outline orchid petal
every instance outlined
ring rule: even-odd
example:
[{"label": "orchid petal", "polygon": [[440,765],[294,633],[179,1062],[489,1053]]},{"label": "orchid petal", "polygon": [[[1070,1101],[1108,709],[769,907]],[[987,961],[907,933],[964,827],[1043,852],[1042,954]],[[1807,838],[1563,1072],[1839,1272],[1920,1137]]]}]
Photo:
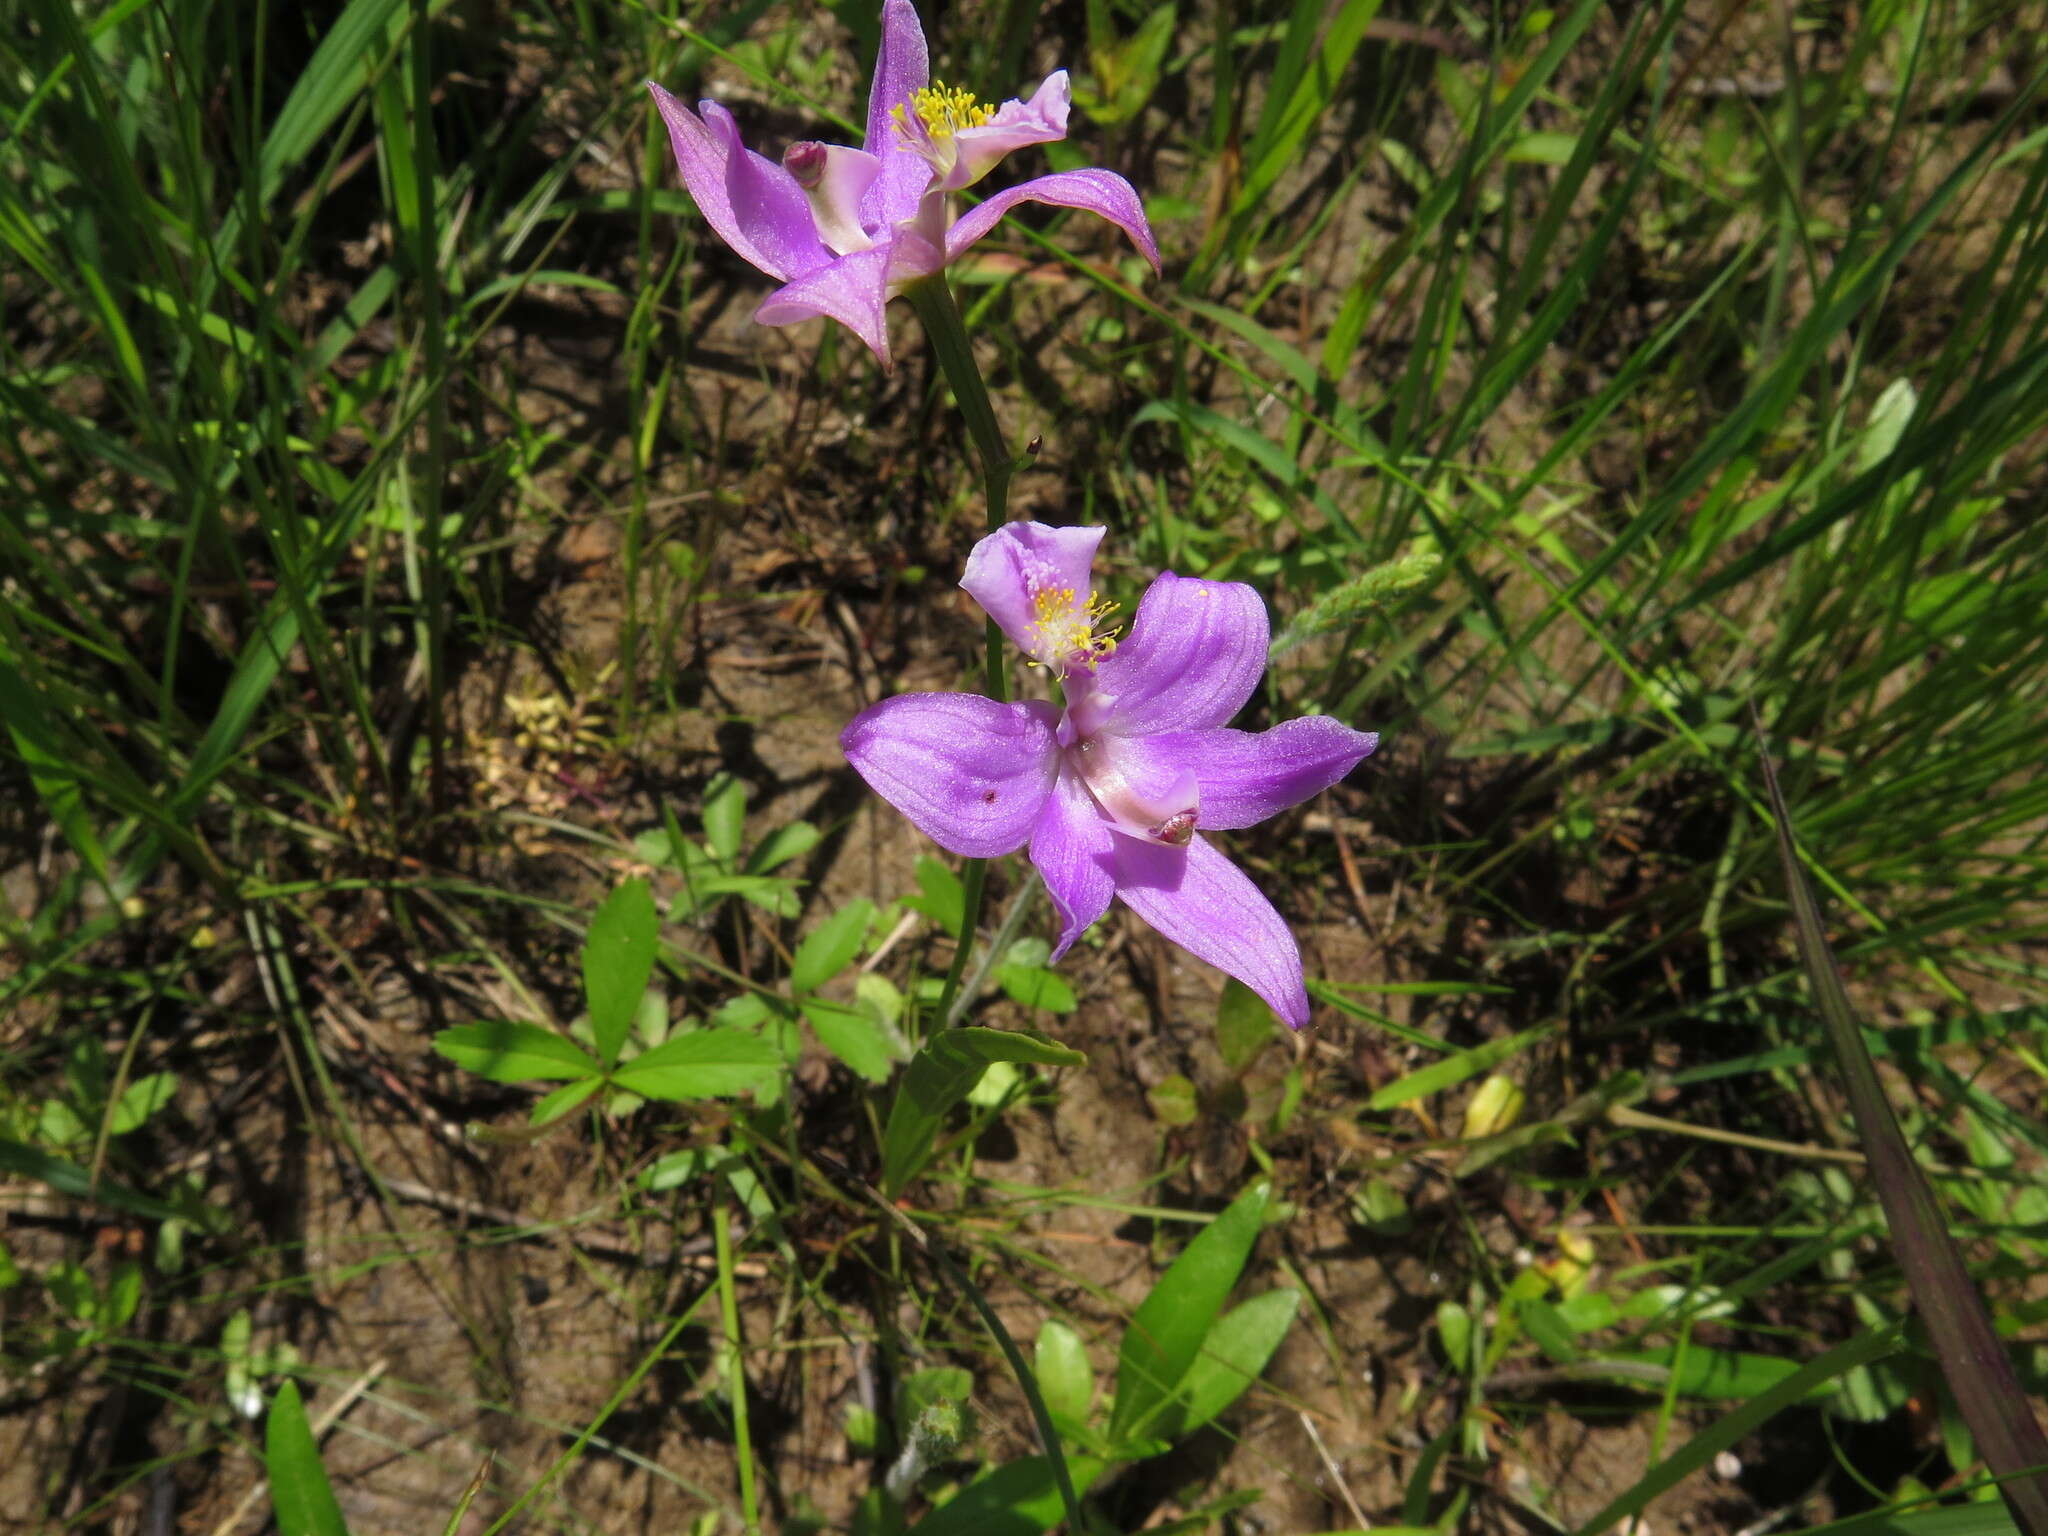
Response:
[{"label": "orchid petal", "polygon": [[1378,746],[1376,734],[1356,731],[1330,716],[1310,716],[1291,720],[1259,733],[1227,729],[1202,729],[1115,740],[1115,754],[1127,777],[1140,784],[1171,783],[1179,773],[1193,773],[1199,788],[1199,826],[1206,830],[1245,828],[1302,802],[1340,780]]},{"label": "orchid petal", "polygon": [[830,260],[807,275],[787,284],[765,298],[752,317],[761,324],[781,326],[819,317],[835,319],[848,327],[872,350],[886,369],[891,363],[885,313],[892,250],[887,245]]},{"label": "orchid petal", "polygon": [[1093,590],[1091,564],[1106,529],[1099,527],[1057,528],[1034,522],[1009,523],[978,541],[970,553],[959,585],[973,597],[1011,640],[1034,659],[1049,666],[1065,661],[1071,649],[1071,626],[1049,622],[1086,614]]},{"label": "orchid petal", "polygon": [[1069,773],[1061,773],[1030,837],[1030,858],[1042,877],[1060,919],[1060,936],[1049,959],[1059,960],[1079,936],[1100,919],[1109,906],[1116,885],[1113,870],[1115,836],[1102,819],[1088,790]]},{"label": "orchid petal", "polygon": [[1309,1008],[1299,948],[1286,923],[1248,877],[1211,844],[1198,835],[1183,848],[1166,847],[1125,838],[1115,840],[1117,895],[1162,936],[1237,979],[1266,1001],[1289,1027],[1298,1030],[1309,1021]]},{"label": "orchid petal", "polygon": [[862,226],[860,216],[861,199],[880,173],[880,161],[863,150],[811,141],[793,144],[784,152],[783,165],[804,192],[820,237],[833,254],[844,255],[871,248],[875,243]]},{"label": "orchid petal", "polygon": [[879,159],[882,171],[862,199],[861,214],[867,229],[874,234],[913,215],[932,174],[932,167],[905,143],[895,118],[899,108],[908,113],[911,97],[929,84],[929,58],[924,34],[915,7],[907,0],[886,0],[881,16],[881,37],[868,106],[865,149]]},{"label": "orchid petal", "polygon": [[829,259],[801,189],[783,168],[744,147],[730,113],[713,101],[701,103],[702,118],[657,84],[648,83],[667,128],[678,169],[690,194],[715,232],[741,257],[778,281],[799,277]]},{"label": "orchid petal", "polygon": [[1179,577],[1167,571],[1154,580],[1141,601],[1128,637],[1099,665],[1091,681],[1091,692],[1108,702],[1105,728],[1121,736],[1142,736],[1223,726],[1237,713],[1255,689],[1266,665],[1270,628],[1262,600],[1249,585]]},{"label": "orchid petal", "polygon": [[841,750],[870,787],[941,847],[964,857],[988,858],[1014,851],[1030,837],[1053,789],[1058,763],[1052,732],[1056,711],[1044,702],[1001,703],[975,694],[917,693],[890,697],[861,712],[840,734]]},{"label": "orchid petal", "polygon": [[946,234],[946,259],[950,263],[989,232],[997,221],[1019,202],[1032,201],[1090,211],[1121,227],[1157,272],[1161,266],[1160,256],[1137,193],[1123,177],[1099,168],[1086,168],[1044,176],[998,192],[962,216]]},{"label": "orchid petal", "polygon": [[1065,139],[1072,95],[1066,71],[1060,70],[1047,77],[1028,102],[1013,99],[1000,106],[985,124],[958,130],[954,135],[958,159],[944,183],[947,190],[958,190],[976,183],[1004,156],[1027,145]]}]

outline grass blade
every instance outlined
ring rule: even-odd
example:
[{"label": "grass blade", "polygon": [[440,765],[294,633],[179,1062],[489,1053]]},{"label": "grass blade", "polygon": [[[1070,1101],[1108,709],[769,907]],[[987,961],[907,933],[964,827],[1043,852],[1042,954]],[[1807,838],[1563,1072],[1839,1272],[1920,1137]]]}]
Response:
[{"label": "grass blade", "polygon": [[1822,926],[1819,909],[1794,849],[1789,814],[1768,751],[1761,755],[1803,965],[1814,998],[1840,1062],[1850,1102],[1901,1266],[1947,1383],[1987,1465],[2001,1479],[2000,1488],[2021,1529],[2031,1536],[2048,1536],[2048,1444],[1950,1232],[1938,1199],[1912,1156],[1867,1051]]}]

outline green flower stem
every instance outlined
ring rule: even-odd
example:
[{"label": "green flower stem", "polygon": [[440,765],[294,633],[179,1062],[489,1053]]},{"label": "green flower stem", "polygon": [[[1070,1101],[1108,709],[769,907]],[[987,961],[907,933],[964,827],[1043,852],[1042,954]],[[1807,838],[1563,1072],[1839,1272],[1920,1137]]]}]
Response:
[{"label": "green flower stem", "polygon": [[[976,364],[964,322],[942,271],[912,283],[904,292],[919,319],[964,416],[982,466],[988,532],[995,532],[1006,520],[1007,491],[1016,463],[1004,442],[984,380]],[[951,1019],[978,923],[985,884],[986,860],[968,860],[963,869],[963,921],[937,1010],[939,1020]],[[985,622],[985,692],[999,701],[1009,698],[1001,632],[992,620]]]}]

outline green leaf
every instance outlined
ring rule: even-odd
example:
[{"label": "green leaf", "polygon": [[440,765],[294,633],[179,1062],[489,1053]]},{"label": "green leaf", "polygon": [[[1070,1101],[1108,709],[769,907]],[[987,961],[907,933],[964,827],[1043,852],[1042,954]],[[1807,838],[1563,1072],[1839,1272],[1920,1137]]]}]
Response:
[{"label": "green leaf", "polygon": [[1013,1000],[1026,1007],[1041,1009],[1058,1014],[1071,1013],[1077,1006],[1077,998],[1069,985],[1054,972],[1037,966],[1006,964],[997,968],[996,976],[1003,989]]},{"label": "green leaf", "polygon": [[265,1464],[279,1536],[347,1536],[347,1529],[320,1456],[296,1383],[287,1380],[275,1396],[266,1426]]},{"label": "green leaf", "polygon": [[184,1213],[163,1202],[135,1192],[103,1176],[96,1184],[86,1168],[14,1141],[0,1137],[0,1170],[34,1179],[69,1197],[92,1200],[109,1208],[147,1219],[165,1221],[177,1219]]},{"label": "green leaf", "polygon": [[1135,118],[1155,93],[1177,18],[1177,7],[1172,0],[1157,5],[1127,40],[1091,39],[1090,62],[1093,78],[1076,87],[1075,100],[1095,120],[1109,126]]},{"label": "green leaf", "polygon": [[784,825],[771,833],[756,846],[745,862],[745,872],[752,875],[764,875],[810,851],[822,839],[822,832],[806,821],[796,821]]},{"label": "green leaf", "polygon": [[873,1018],[864,1013],[808,998],[798,1005],[825,1048],[865,1079],[879,1083],[885,1081],[907,1052]]},{"label": "green leaf", "polygon": [[550,1124],[572,1112],[591,1097],[603,1084],[603,1078],[587,1077],[566,1084],[549,1092],[534,1104],[528,1121],[535,1128]]},{"label": "green leaf", "polygon": [[1180,1388],[1247,1261],[1263,1223],[1271,1186],[1262,1180],[1253,1184],[1189,1243],[1137,1309],[1122,1341],[1109,1435],[1113,1445],[1134,1439]]},{"label": "green leaf", "polygon": [[172,1100],[178,1084],[174,1073],[160,1072],[139,1078],[128,1085],[115,1105],[109,1121],[109,1134],[119,1135],[134,1131]]},{"label": "green leaf", "polygon": [[965,896],[961,881],[948,867],[931,855],[920,856],[916,866],[916,875],[922,894],[903,899],[902,905],[927,917],[949,935],[958,938],[964,918]]},{"label": "green leaf", "polygon": [[1384,1086],[1372,1095],[1368,1103],[1371,1110],[1385,1110],[1443,1091],[1488,1070],[1555,1031],[1555,1026],[1545,1025],[1494,1040],[1475,1048],[1453,1054]]},{"label": "green leaf", "polygon": [[947,1114],[963,1099],[989,1065],[997,1061],[1054,1066],[1085,1065],[1084,1055],[1028,1034],[973,1027],[943,1030],[914,1056],[897,1091],[884,1131],[882,1191],[893,1198],[924,1166],[934,1152],[938,1133]]},{"label": "green leaf", "polygon": [[603,1065],[613,1065],[630,1031],[653,969],[658,938],[658,919],[647,881],[635,878],[620,885],[593,917],[581,956],[592,1033]]},{"label": "green leaf", "polygon": [[1217,1020],[1218,1048],[1229,1071],[1241,1074],[1274,1037],[1277,1021],[1269,1006],[1239,980],[1231,978],[1226,981],[1218,1007]]},{"label": "green leaf", "polygon": [[110,884],[111,877],[105,854],[81,790],[82,773],[77,752],[65,747],[33,684],[10,665],[0,663],[0,715],[48,816],[103,886]]},{"label": "green leaf", "polygon": [[124,1261],[112,1271],[94,1309],[94,1320],[100,1329],[109,1333],[117,1332],[133,1319],[140,1303],[142,1288],[142,1267],[133,1261]]},{"label": "green leaf", "polygon": [[[914,1536],[1040,1536],[1062,1521],[1065,1511],[1053,1467],[1047,1456],[1031,1456],[1007,1463],[984,1474],[910,1528]],[[1084,1489],[1100,1476],[1105,1464],[1096,1458],[1070,1457],[1066,1463],[1076,1486]]]},{"label": "green leaf", "polygon": [[746,804],[744,783],[730,773],[721,772],[714,775],[706,786],[701,817],[707,843],[717,857],[729,865],[736,860],[742,845]]},{"label": "green leaf", "polygon": [[708,1027],[680,1035],[618,1067],[612,1075],[615,1084],[646,1097],[675,1101],[730,1096],[760,1088],[775,1078],[781,1066],[781,1057],[772,1044],[760,1036],[743,1030]]},{"label": "green leaf", "polygon": [[604,1068],[577,1044],[541,1026],[516,1021],[487,1021],[438,1031],[432,1042],[434,1050],[448,1060],[495,1082],[513,1083],[537,1080],[559,1080],[601,1076]]},{"label": "green leaf", "polygon": [[1199,1095],[1194,1083],[1183,1074],[1173,1073],[1147,1090],[1146,1097],[1154,1118],[1167,1127],[1183,1127],[1193,1124],[1198,1117],[1200,1109]]},{"label": "green leaf", "polygon": [[1300,1292],[1279,1288],[1250,1299],[1223,1316],[1210,1331],[1184,1379],[1175,1402],[1170,1405],[1152,1431],[1172,1440],[1203,1426],[1223,1412],[1252,1385],[1283,1340],[1298,1310]]},{"label": "green leaf", "polygon": [[1528,1298],[1517,1304],[1516,1313],[1531,1338],[1549,1359],[1560,1365],[1570,1365],[1582,1357],[1574,1339],[1572,1326],[1557,1308],[1540,1298]]},{"label": "green leaf", "polygon": [[855,899],[827,918],[800,943],[791,964],[790,983],[792,991],[800,994],[814,991],[840,972],[858,953],[872,919],[873,905],[865,899]]},{"label": "green leaf", "polygon": [[1036,1342],[1034,1366],[1040,1392],[1050,1414],[1066,1429],[1077,1430],[1085,1427],[1095,1394],[1095,1377],[1082,1340],[1072,1328],[1055,1318],[1043,1322]]},{"label": "green leaf", "polygon": [[1795,849],[1791,819],[1768,751],[1760,753],[1801,959],[1813,999],[1838,1057],[1849,1101],[1900,1266],[1956,1404],[2015,1519],[2030,1536],[2048,1536],[2048,1477],[2034,1470],[2048,1465],[2048,1443],[1949,1228],[1947,1216],[1904,1138],[1868,1050],[1826,936],[1819,909]]}]

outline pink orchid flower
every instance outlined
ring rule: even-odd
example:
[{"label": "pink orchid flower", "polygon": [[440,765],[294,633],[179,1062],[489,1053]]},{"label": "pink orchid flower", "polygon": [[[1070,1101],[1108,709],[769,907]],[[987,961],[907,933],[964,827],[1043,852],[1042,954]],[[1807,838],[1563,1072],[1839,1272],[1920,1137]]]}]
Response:
[{"label": "pink orchid flower", "polygon": [[823,316],[845,323],[888,367],[890,359],[883,307],[908,284],[939,271],[982,237],[1018,202],[1031,201],[1089,210],[1121,227],[1157,270],[1160,258],[1138,196],[1125,178],[1095,167],[1050,174],[1000,192],[956,218],[953,194],[979,181],[1003,156],[1018,148],[1065,138],[1070,99],[1066,72],[1051,74],[1029,99],[988,108],[967,93],[930,80],[926,40],[911,0],[887,0],[862,149],[807,141],[789,146],[780,165],[743,146],[731,113],[709,100],[694,113],[659,85],[649,82],[685,185],[711,227],[735,252],[782,285],[759,306],[755,320],[777,326]]},{"label": "pink orchid flower", "polygon": [[1305,1026],[1310,1013],[1299,948],[1285,921],[1249,879],[1201,833],[1251,826],[1339,781],[1377,746],[1377,737],[1327,717],[1300,717],[1256,734],[1227,727],[1266,670],[1270,628],[1263,603],[1250,586],[1161,574],[1148,588],[1124,640],[1103,631],[1109,608],[1093,591],[1090,567],[1104,530],[1012,523],[978,542],[960,582],[1013,641],[1064,685],[1065,707],[1038,701],[1002,703],[974,694],[920,693],[891,697],[858,714],[839,738],[848,760],[873,789],[937,844],[963,857],[988,858],[1026,846],[1051,895],[1061,924],[1056,959],[1119,898],[1165,937],[1252,988],[1293,1029]]}]

